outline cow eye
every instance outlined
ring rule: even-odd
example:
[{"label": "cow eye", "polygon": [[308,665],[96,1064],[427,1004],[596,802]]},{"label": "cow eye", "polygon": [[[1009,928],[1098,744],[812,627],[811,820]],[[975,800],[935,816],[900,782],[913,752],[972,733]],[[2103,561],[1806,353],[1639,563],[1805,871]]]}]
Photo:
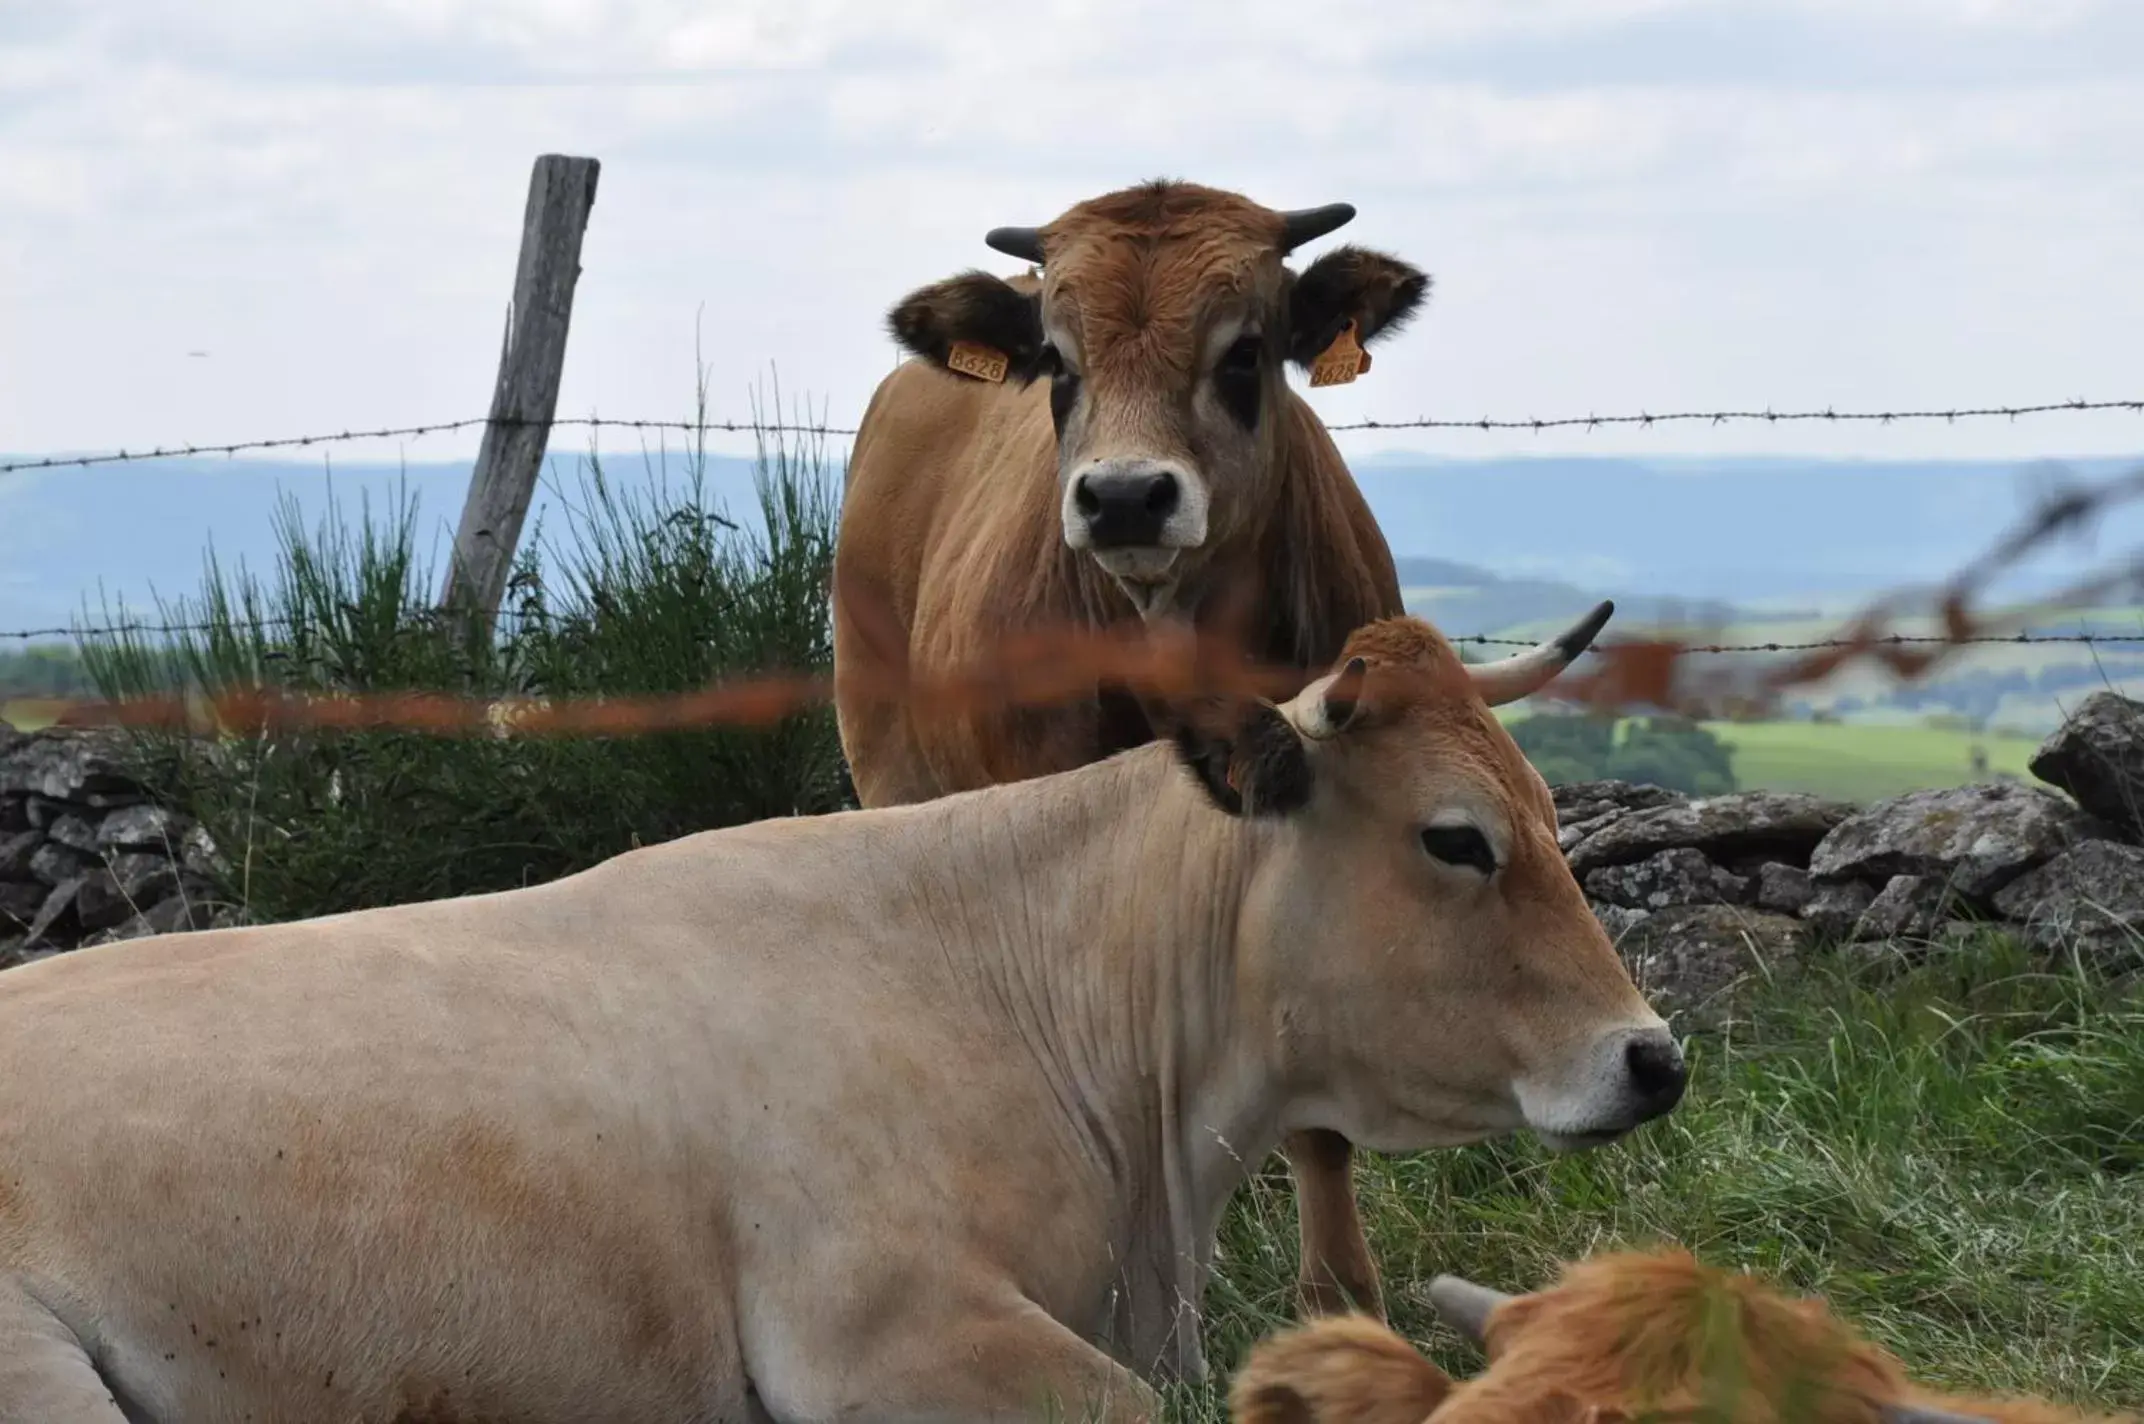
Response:
[{"label": "cow eye", "polygon": [[1227,348],[1217,368],[1219,372],[1235,375],[1247,374],[1256,370],[1262,360],[1264,345],[1262,337],[1252,332],[1239,337]]},{"label": "cow eye", "polygon": [[1470,825],[1428,827],[1420,833],[1424,848],[1430,856],[1448,865],[1474,868],[1485,875],[1493,874],[1497,868],[1493,851],[1482,831]]}]

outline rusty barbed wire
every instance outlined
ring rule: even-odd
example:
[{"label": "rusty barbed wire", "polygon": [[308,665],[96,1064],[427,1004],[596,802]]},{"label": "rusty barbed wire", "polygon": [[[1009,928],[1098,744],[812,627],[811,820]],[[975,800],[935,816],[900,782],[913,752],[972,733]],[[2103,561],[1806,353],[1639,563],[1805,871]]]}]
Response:
[{"label": "rusty barbed wire", "polygon": [[[1398,420],[1366,419],[1326,424],[1328,431],[1428,429],[1533,431],[1700,422],[1716,425],[1747,422],[1802,423],[1817,421],[1888,424],[1913,421],[2009,418],[2041,414],[2122,411],[2144,414],[2144,400],[2072,400],[2031,404],[1873,411],[1739,409],[1510,419],[1421,417]],[[553,418],[547,422],[515,417],[482,417],[425,424],[207,444],[192,443],[74,456],[51,456],[0,462],[0,475],[30,471],[297,448],[378,439],[419,438],[496,424],[683,433],[780,433],[854,436],[857,428],[814,423],[747,420],[700,421],[615,419],[591,416]]]},{"label": "rusty barbed wire", "polygon": [[[2144,644],[2144,633],[2035,633],[2027,631],[1953,639],[1943,635],[1888,634],[1874,641],[1883,646],[1939,645],[1944,646]],[[136,623],[0,630],[0,641],[23,641],[41,638],[93,638],[143,634],[163,636],[220,632],[225,625],[195,623]],[[1681,645],[1684,655],[1774,654],[1862,646],[1848,639],[1821,639],[1804,641]],[[1536,640],[1484,634],[1447,635],[1447,641],[1460,646],[1531,647]],[[300,621],[286,616],[248,617],[234,625],[242,631],[257,624],[263,628],[293,626]],[[512,610],[500,609],[496,622],[513,621],[518,615]],[[1598,648],[1589,648],[1583,656],[1599,656]]]},{"label": "rusty barbed wire", "polygon": [[[2120,500],[2144,496],[2144,466],[2117,479],[2052,498],[1936,592],[1943,632],[1934,635],[1896,632],[1900,599],[1877,601],[1833,637],[1800,643],[1704,644],[1665,636],[1597,642],[1589,659],[1542,694],[1546,701],[1615,710],[1645,707],[1706,718],[1762,715],[1788,690],[1820,680],[1863,657],[1910,682],[1965,647],[2038,641],[2080,643],[2144,641],[2144,634],[2030,635],[2031,610],[1995,615],[1976,611],[1977,601],[1997,575],[2035,548]],[[313,693],[254,687],[209,694],[199,691],[105,700],[57,699],[17,704],[63,726],[107,725],[229,735],[269,735],[300,730],[391,729],[452,734],[619,735],[712,726],[768,726],[831,698],[828,675],[773,672],[684,693],[577,699],[463,696],[437,692]],[[901,700],[924,716],[1056,704],[1092,696],[1098,684],[1113,683],[1162,705],[1233,696],[1289,696],[1317,671],[1250,658],[1238,637],[1177,625],[1034,629],[1003,639],[990,655],[967,667],[919,671],[908,664],[905,639],[879,608],[851,602],[873,652],[857,673],[856,692],[873,700]],[[2090,606],[2120,589],[2144,587],[2144,550],[2119,567],[2072,584],[2044,602],[2046,608]],[[1690,671],[1693,653],[1731,650],[1785,655],[1757,666],[1716,675]]]},{"label": "rusty barbed wire", "polygon": [[[1903,680],[1915,680],[1963,648],[1996,644],[2144,642],[2144,633],[2034,634],[2029,629],[2056,609],[2098,606],[2116,590],[2144,588],[2144,549],[2114,569],[2075,582],[2032,609],[1990,615],[1978,608],[1997,576],[2047,541],[2082,527],[2111,504],[2144,495],[2144,466],[2096,485],[2063,488],[1934,592],[1938,634],[1901,632],[1902,598],[1879,599],[1830,637],[1793,642],[1710,643],[1670,636],[1611,637],[1543,694],[1546,701],[1614,709],[1649,707],[1699,717],[1762,715],[1789,689],[1821,681],[1856,659],[1867,659]],[[397,728],[414,731],[613,735],[714,725],[767,725],[830,698],[830,677],[775,672],[680,694],[564,700],[411,692],[356,694],[298,693],[263,687],[100,700],[58,699],[33,704],[55,722],[265,734],[307,728]],[[875,626],[874,672],[856,686],[863,697],[904,700],[921,713],[1042,705],[1090,696],[1105,681],[1159,702],[1230,695],[1289,695],[1318,670],[1263,663],[1248,656],[1240,640],[1178,626],[1034,629],[1009,638],[973,667],[918,672],[907,666],[905,638],[873,606],[850,602],[851,615]],[[1758,664],[1691,666],[1697,654],[1775,654]],[[1451,641],[1519,645],[1522,639],[1474,635]]]},{"label": "rusty barbed wire", "polygon": [[607,419],[598,417],[560,417],[546,422],[518,417],[479,417],[426,424],[257,439],[217,444],[184,444],[74,456],[51,456],[0,463],[0,474],[166,459],[237,454],[274,449],[289,449],[368,440],[426,437],[490,425],[607,428],[694,433],[788,433],[818,435],[855,435],[854,428],[780,421],[652,421]]}]

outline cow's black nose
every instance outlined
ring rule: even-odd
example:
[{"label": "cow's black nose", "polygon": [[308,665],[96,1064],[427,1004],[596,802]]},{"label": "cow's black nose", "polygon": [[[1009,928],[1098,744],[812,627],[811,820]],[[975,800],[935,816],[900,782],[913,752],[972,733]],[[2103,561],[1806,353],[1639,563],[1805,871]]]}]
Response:
[{"label": "cow's black nose", "polygon": [[1072,491],[1074,506],[1087,529],[1091,545],[1097,549],[1159,545],[1166,522],[1179,506],[1182,493],[1176,474],[1164,467],[1142,466],[1099,470],[1078,476]]},{"label": "cow's black nose", "polygon": [[1633,1036],[1626,1045],[1625,1062],[1631,1085],[1638,1099],[1637,1119],[1642,1122],[1664,1115],[1677,1105],[1685,1090],[1688,1075],[1683,1053],[1665,1029]]}]

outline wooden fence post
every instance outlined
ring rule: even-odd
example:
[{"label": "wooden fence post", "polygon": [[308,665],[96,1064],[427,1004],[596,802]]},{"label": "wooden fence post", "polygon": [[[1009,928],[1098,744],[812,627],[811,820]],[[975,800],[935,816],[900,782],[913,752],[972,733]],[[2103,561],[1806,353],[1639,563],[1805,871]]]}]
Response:
[{"label": "wooden fence post", "polygon": [[493,399],[450,558],[442,605],[460,605],[479,617],[478,629],[487,635],[497,616],[524,521],[533,496],[556,407],[584,231],[595,196],[600,165],[596,159],[547,154],[536,158],[530,182],[517,268]]}]

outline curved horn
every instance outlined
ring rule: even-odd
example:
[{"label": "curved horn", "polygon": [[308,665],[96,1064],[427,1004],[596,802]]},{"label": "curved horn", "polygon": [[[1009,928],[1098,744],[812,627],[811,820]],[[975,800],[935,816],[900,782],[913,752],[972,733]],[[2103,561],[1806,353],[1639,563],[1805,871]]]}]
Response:
[{"label": "curved horn", "polygon": [[1565,632],[1530,649],[1493,663],[1467,666],[1474,687],[1489,705],[1496,706],[1523,698],[1548,684],[1588,648],[1615,611],[1613,601],[1603,601]]},{"label": "curved horn", "polygon": [[1515,1297],[1452,1275],[1438,1275],[1430,1283],[1427,1294],[1433,1309],[1445,1323],[1466,1335],[1478,1345],[1485,1344],[1487,1323],[1493,1310]]},{"label": "curved horn", "polygon": [[1878,1410],[1883,1424],[1995,1424],[1992,1420],[1982,1416],[1955,1412],[1930,1405],[1894,1402],[1882,1404]]},{"label": "curved horn", "polygon": [[1282,212],[1283,225],[1279,248],[1284,255],[1304,243],[1325,235],[1346,224],[1356,215],[1356,209],[1350,204],[1344,202]]},{"label": "curved horn", "polygon": [[1005,254],[1039,265],[1043,261],[1040,229],[1033,227],[1004,226],[991,229],[984,237],[986,245]]}]

